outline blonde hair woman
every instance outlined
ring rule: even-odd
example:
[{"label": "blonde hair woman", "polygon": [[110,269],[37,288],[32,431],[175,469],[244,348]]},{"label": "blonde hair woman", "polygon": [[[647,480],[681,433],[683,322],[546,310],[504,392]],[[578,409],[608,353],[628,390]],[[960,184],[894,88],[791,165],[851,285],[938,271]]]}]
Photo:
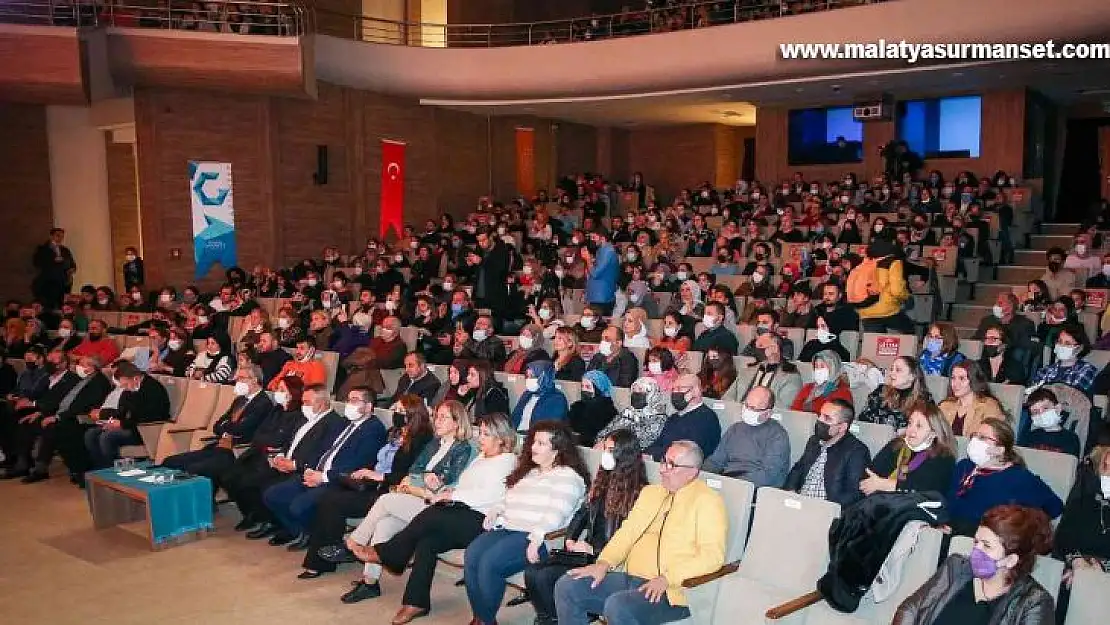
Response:
[{"label": "blonde hair woman", "polygon": [[552,343],[557,380],[580,382],[586,370],[586,365],[579,352],[579,341],[578,336],[574,329],[567,327],[561,327],[556,330]]},{"label": "blonde hair woman", "polygon": [[652,347],[651,341],[648,337],[647,314],[643,308],[632,308],[625,312],[623,323],[623,330],[625,334],[625,347],[634,348],[642,348],[647,349]]}]

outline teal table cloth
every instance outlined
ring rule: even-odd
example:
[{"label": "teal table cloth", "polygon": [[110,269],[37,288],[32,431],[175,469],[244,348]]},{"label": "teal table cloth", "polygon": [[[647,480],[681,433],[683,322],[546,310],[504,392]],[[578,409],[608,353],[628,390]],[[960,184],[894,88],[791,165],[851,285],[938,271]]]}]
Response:
[{"label": "teal table cloth", "polygon": [[[97,470],[89,473],[106,481],[145,491],[148,500],[147,513],[149,517],[153,544],[160,544],[191,532],[214,529],[212,495],[212,485],[209,479],[199,476],[182,479],[178,471],[153,466],[148,463],[139,463],[134,467],[145,472],[141,475],[121,475],[114,469]],[[179,476],[171,483],[159,484],[142,480],[148,476],[169,475]]]}]

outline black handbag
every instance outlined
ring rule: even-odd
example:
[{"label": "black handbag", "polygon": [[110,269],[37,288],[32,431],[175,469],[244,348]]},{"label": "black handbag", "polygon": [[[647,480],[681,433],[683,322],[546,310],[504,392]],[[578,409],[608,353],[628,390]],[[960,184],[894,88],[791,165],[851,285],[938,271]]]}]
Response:
[{"label": "black handbag", "polygon": [[554,549],[548,554],[547,563],[553,565],[565,566],[572,568],[581,568],[595,563],[596,559],[596,555],[581,552],[571,551],[563,549]]}]

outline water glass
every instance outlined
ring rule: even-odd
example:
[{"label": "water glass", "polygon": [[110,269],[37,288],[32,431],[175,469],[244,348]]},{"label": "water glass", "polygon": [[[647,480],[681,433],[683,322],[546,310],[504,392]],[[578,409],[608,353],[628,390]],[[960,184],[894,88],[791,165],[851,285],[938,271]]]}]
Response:
[{"label": "water glass", "polygon": [[126,464],[124,459],[116,459],[113,463],[113,469],[118,473],[126,470]]}]

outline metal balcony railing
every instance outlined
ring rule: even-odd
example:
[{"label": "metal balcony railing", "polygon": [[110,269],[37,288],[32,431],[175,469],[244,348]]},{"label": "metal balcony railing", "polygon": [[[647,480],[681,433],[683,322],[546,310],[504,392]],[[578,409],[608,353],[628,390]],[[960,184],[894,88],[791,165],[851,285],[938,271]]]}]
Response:
[{"label": "metal balcony railing", "polygon": [[270,0],[259,0],[246,3],[219,1],[199,2],[183,0],[165,0],[157,1],[129,0],[94,2],[86,0],[71,1],[61,0],[0,0],[0,23],[81,27],[119,27],[186,30],[204,32],[280,36],[297,36],[315,32],[313,12],[297,2],[281,2]]},{"label": "metal balcony railing", "polygon": [[699,28],[816,12],[889,1],[882,0],[705,0],[698,2],[684,2],[672,0],[637,1],[643,9],[608,15],[595,15],[572,19],[526,23],[484,24],[444,24],[388,20],[360,15],[346,15],[317,8],[317,18],[321,24],[328,22],[328,34],[369,42],[428,47],[492,47],[554,44],[591,41]]}]

